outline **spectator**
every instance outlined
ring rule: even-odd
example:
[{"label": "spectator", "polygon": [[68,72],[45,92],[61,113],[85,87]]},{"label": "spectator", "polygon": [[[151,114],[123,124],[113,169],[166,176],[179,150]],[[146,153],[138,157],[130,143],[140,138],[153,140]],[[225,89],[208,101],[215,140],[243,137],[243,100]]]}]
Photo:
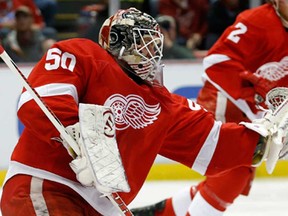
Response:
[{"label": "spectator", "polygon": [[210,49],[211,47],[221,35],[227,27],[233,24],[238,14],[244,10],[249,8],[249,1],[245,0],[215,0],[217,1],[213,2],[209,8],[207,17],[208,19],[208,28],[205,43],[205,49]]},{"label": "spectator", "polygon": [[175,18],[176,22],[179,27],[179,34],[177,38],[178,43],[184,45],[188,48],[192,50],[197,48],[201,48],[201,46],[207,30],[207,13],[209,5],[207,0],[195,0],[191,1],[185,0],[159,0],[159,13],[163,15],[169,15]]},{"label": "spectator", "polygon": [[50,27],[54,27],[55,21],[55,15],[57,12],[58,8],[58,4],[56,0],[34,0],[34,2],[36,5],[40,10],[44,19],[46,26]]},{"label": "spectator", "polygon": [[21,6],[15,10],[15,29],[11,31],[3,41],[3,46],[10,55],[15,62],[34,62],[40,60],[42,56],[47,50],[55,41],[52,39],[46,39],[42,33],[39,29],[33,26],[34,21],[33,20],[33,15],[31,11],[27,6]]},{"label": "spectator", "polygon": [[14,25],[14,15],[12,1],[10,0],[0,0],[0,42],[9,32],[13,27]]},{"label": "spectator", "polygon": [[37,28],[40,29],[45,36],[45,37],[54,39],[55,41],[57,38],[57,30],[52,27],[47,26],[44,20],[40,10],[34,2],[34,0],[12,0],[13,2],[13,7],[15,11],[18,7],[25,5],[31,10],[33,17],[34,21],[33,24],[33,28]]},{"label": "spectator", "polygon": [[194,57],[191,50],[187,48],[184,46],[178,45],[176,41],[177,33],[177,28],[175,20],[172,16],[163,15],[165,16],[158,16],[156,19],[160,26],[162,32],[164,36],[163,53],[163,58],[166,59],[193,59]]},{"label": "spectator", "polygon": [[33,1],[34,0],[12,0],[13,4],[13,6],[14,10],[15,10],[21,6],[25,5],[26,6],[29,8],[33,16],[34,24],[33,22],[33,27],[36,28],[42,29],[45,25],[45,23],[42,16],[41,12],[38,7],[37,7]]},{"label": "spectator", "polygon": [[98,35],[102,24],[108,16],[108,9],[109,9],[107,0],[103,0],[99,2],[100,3],[85,6],[81,9],[79,19],[78,17],[77,24],[77,29],[79,37],[82,37],[87,38],[96,42],[98,42],[98,37],[95,37],[95,35]]}]

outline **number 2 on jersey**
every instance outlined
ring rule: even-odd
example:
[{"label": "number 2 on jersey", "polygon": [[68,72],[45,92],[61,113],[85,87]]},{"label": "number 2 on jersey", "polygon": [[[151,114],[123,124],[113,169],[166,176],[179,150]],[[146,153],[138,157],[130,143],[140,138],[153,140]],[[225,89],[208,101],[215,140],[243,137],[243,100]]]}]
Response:
[{"label": "number 2 on jersey", "polygon": [[235,26],[237,29],[233,31],[229,34],[227,38],[235,43],[238,43],[240,39],[240,36],[238,36],[247,32],[247,27],[242,23],[240,22],[235,25]]}]

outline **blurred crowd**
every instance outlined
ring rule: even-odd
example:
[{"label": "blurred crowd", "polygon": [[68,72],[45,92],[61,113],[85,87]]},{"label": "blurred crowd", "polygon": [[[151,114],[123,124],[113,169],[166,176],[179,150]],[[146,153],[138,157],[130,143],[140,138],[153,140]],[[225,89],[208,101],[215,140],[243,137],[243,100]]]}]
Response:
[{"label": "blurred crowd", "polygon": [[[135,7],[154,16],[160,24],[162,32],[165,36],[164,47],[164,59],[191,59],[204,57],[207,51],[215,42],[220,36],[226,27],[232,24],[239,13],[244,10],[249,8],[249,0],[134,0],[120,0],[120,8]],[[55,24],[55,15],[62,12],[59,9],[57,0],[0,0],[0,42],[4,48],[15,62],[33,62],[38,61],[46,50],[58,40],[58,30]],[[86,37],[98,43],[98,33],[103,22],[109,16],[109,0],[98,0],[96,4],[86,5],[79,9],[79,15],[75,23],[78,37]]]},{"label": "blurred crowd", "polygon": [[57,30],[53,27],[54,23],[54,16],[57,12],[57,0],[0,0],[0,43],[15,62],[37,62],[42,56],[57,40]]}]

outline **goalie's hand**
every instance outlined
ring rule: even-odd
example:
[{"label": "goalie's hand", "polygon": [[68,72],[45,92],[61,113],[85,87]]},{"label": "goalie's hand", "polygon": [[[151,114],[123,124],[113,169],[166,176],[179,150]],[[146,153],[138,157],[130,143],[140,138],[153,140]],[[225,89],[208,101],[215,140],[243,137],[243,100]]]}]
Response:
[{"label": "goalie's hand", "polygon": [[250,99],[247,99],[253,102],[253,101],[258,105],[264,106],[265,108],[265,101],[266,95],[269,91],[277,86],[277,82],[275,81],[271,81],[260,76],[255,74],[248,71],[244,71],[239,74],[242,79],[247,81],[251,83],[253,85],[253,89],[250,93]]},{"label": "goalie's hand", "polygon": [[76,179],[83,185],[88,186],[93,186],[93,177],[88,166],[87,162],[87,158],[84,156],[83,151],[83,142],[80,130],[80,126],[79,122],[78,122],[73,125],[70,125],[65,128],[66,130],[71,136],[75,141],[79,147],[80,151],[80,155],[76,155],[76,154],[67,142],[61,136],[62,142],[62,143],[67,150],[69,154],[74,160],[71,161],[70,166],[76,175]]},{"label": "goalie's hand", "polygon": [[106,190],[103,190],[99,185],[98,186],[94,180],[93,174],[91,170],[91,167],[89,167],[89,160],[86,155],[83,140],[81,133],[80,125],[79,121],[73,125],[70,125],[65,128],[66,130],[76,142],[80,150],[80,155],[76,155],[76,154],[67,142],[60,136],[62,140],[62,143],[67,150],[70,156],[72,156],[73,160],[71,161],[69,165],[76,175],[76,178],[82,185],[87,186],[95,186],[98,190],[99,192],[106,193]]},{"label": "goalie's hand", "polygon": [[[80,130],[79,122],[78,122],[73,125],[70,125],[65,128],[65,129],[69,135],[73,138],[78,146],[78,147],[80,146],[79,143],[80,142],[82,141],[81,137]],[[62,136],[60,133],[60,135],[61,141],[63,145],[67,150],[68,154],[73,158],[76,158],[77,156],[77,155],[72,148]]]},{"label": "goalie's hand", "polygon": [[88,166],[88,162],[86,157],[82,157],[78,156],[77,158],[71,161],[70,166],[72,170],[73,170],[76,175],[77,180],[83,185],[86,186],[93,186],[94,184],[93,176],[92,175],[90,170]]}]

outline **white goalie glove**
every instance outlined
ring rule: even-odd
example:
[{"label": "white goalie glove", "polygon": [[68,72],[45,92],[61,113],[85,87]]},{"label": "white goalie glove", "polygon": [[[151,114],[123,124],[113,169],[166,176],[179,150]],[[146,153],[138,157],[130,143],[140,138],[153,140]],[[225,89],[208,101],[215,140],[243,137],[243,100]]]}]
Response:
[{"label": "white goalie glove", "polygon": [[69,144],[63,141],[63,144],[66,148],[71,156],[75,158],[70,164],[71,168],[76,174],[77,180],[82,184],[86,186],[95,186],[99,192],[103,193],[104,195],[116,192],[129,192],[130,190],[122,163],[117,144],[115,134],[114,116],[110,107],[107,107],[89,104],[80,104],[79,109],[79,122],[66,128],[67,132],[72,136],[79,146],[81,154],[76,156],[71,153],[71,148],[69,148]]},{"label": "white goalie glove", "polygon": [[240,122],[248,128],[257,132],[263,137],[259,143],[256,150],[254,160],[256,157],[256,161],[254,161],[254,166],[259,166],[266,159],[266,169],[269,174],[271,174],[275,168],[276,164],[279,159],[283,159],[287,156],[288,152],[288,88],[278,87],[273,89],[267,94],[266,99],[266,103],[269,109],[265,116],[261,119],[254,120],[252,123]]},{"label": "white goalie glove", "polygon": [[86,186],[93,186],[93,178],[87,165],[87,160],[85,156],[83,156],[83,144],[82,137],[80,131],[80,125],[78,121],[76,124],[66,127],[66,131],[69,133],[79,146],[81,153],[80,155],[76,155],[76,154],[66,141],[62,138],[62,142],[71,157],[75,158],[70,164],[70,166],[75,173],[76,173],[76,177],[78,181],[82,184]]}]

